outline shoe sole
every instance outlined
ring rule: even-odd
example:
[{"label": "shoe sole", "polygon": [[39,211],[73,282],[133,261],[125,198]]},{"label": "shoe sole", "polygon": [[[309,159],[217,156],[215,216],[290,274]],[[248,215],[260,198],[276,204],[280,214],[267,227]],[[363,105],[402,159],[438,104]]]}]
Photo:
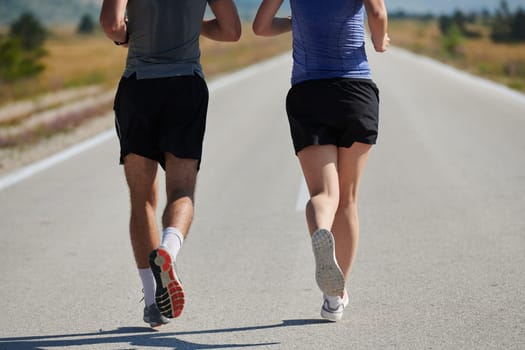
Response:
[{"label": "shoe sole", "polygon": [[159,322],[160,323],[156,323],[146,322],[149,323],[150,327],[153,328],[157,328],[163,326],[161,325],[165,325],[165,323]]},{"label": "shoe sole", "polygon": [[156,328],[170,323],[170,320],[168,319],[161,320],[163,319],[161,319],[157,321],[152,321],[150,315],[144,315],[143,320],[144,322],[149,324],[151,328]]},{"label": "shoe sole", "polygon": [[156,289],[155,298],[157,306],[161,314],[168,318],[176,318],[180,316],[184,307],[185,300],[182,286],[175,273],[172,258],[168,251],[162,248],[158,248],[151,253],[149,258],[149,262],[156,281]]},{"label": "shoe sole", "polygon": [[333,235],[327,230],[322,229],[315,232],[312,237],[312,244],[316,267],[316,271],[315,275],[317,284],[323,293],[330,296],[338,296],[343,293],[345,285],[344,276],[336,261]]},{"label": "shoe sole", "polygon": [[163,325],[165,325],[169,323],[169,321],[167,322],[157,321],[159,322],[150,322],[150,320],[145,318],[143,319],[145,323],[149,323],[150,327],[153,328],[157,328]]},{"label": "shoe sole", "polygon": [[323,308],[321,310],[321,317],[324,319],[334,322],[340,321],[342,318],[343,314],[341,313],[334,313],[327,311]]}]

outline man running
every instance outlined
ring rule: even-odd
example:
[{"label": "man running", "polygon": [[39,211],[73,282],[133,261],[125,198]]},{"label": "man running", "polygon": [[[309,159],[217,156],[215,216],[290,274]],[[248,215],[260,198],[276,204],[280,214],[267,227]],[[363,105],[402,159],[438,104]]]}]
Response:
[{"label": "man running", "polygon": [[[180,315],[184,306],[184,294],[174,266],[177,255],[188,232],[193,218],[195,185],[200,164],[208,101],[208,92],[200,62],[199,35],[218,41],[237,41],[241,33],[240,20],[233,0],[104,0],[100,17],[102,27],[107,36],[118,45],[128,48],[127,62],[115,99],[116,130],[120,141],[120,161],[123,165],[131,201],[130,237],[136,263],[143,286],[145,304],[143,320],[153,327],[159,326]],[[158,163],[165,170],[167,202],[162,215],[162,239],[159,247],[159,235],[156,218],[158,180],[157,175]],[[216,18],[209,20],[202,20],[207,3]]]},{"label": "man running", "polygon": [[366,9],[373,44],[376,51],[385,52],[389,43],[387,32],[387,15],[384,0],[348,0],[310,1],[290,0],[292,18],[274,17],[284,0],[263,0],[253,23],[255,34],[267,36],[277,35],[291,30],[293,35],[293,59],[292,86],[287,97],[287,111],[294,148],[300,162],[310,195],[306,208],[306,215],[316,263],[316,282],[325,296],[321,312],[323,318],[334,321],[340,320],[349,299],[345,286],[357,251],[359,232],[357,209],[357,198],[359,183],[371,146],[376,142],[378,127],[378,89],[372,81],[364,45],[364,13]]}]

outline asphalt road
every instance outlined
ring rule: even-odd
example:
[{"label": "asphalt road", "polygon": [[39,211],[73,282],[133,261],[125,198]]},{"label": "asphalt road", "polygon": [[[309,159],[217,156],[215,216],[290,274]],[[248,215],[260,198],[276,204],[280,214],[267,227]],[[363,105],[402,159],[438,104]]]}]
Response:
[{"label": "asphalt road", "polygon": [[236,349],[522,349],[525,343],[525,120],[525,97],[394,48],[385,55],[370,54],[375,80],[381,90],[381,134],[365,172],[360,194],[361,244],[349,286],[351,302],[342,321],[337,324],[320,321],[321,298],[313,277],[314,264],[302,209],[304,190],[300,170],[291,146],[283,101],[289,86],[290,57],[283,57],[211,83],[211,96],[205,152],[197,190],[196,217],[177,264],[187,294],[187,305],[181,317],[158,331],[151,331],[142,321],[141,287],[132,257],[127,230],[129,205],[115,137],[103,142],[0,189],[0,349]]}]

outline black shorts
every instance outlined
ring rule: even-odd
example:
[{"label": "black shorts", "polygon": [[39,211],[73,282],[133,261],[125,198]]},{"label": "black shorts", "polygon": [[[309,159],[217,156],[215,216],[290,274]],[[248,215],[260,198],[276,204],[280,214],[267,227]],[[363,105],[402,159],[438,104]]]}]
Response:
[{"label": "black shorts", "polygon": [[355,142],[370,144],[376,143],[378,133],[379,111],[379,91],[373,81],[364,79],[340,78],[307,81],[296,84],[289,90],[286,101],[286,106],[294,148],[296,154],[304,148],[313,145],[324,145],[331,144],[341,147],[350,147]]},{"label": "black shorts", "polygon": [[125,156],[132,153],[157,161],[164,169],[165,165],[164,153],[168,152],[179,158],[197,159],[200,165],[208,104],[208,90],[205,82],[200,76],[181,76],[165,78],[145,79],[137,80],[135,74],[128,78],[123,77],[119,84],[114,104],[116,129],[120,142],[120,163],[123,164]]}]

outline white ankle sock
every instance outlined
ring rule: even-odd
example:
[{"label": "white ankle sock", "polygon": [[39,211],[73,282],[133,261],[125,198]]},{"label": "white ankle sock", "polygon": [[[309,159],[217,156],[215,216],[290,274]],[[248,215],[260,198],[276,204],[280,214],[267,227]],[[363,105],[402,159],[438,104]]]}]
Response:
[{"label": "white ankle sock", "polygon": [[155,279],[153,273],[149,267],[144,269],[138,269],[140,278],[143,286],[145,306],[149,306],[155,303],[155,294],[156,284]]},{"label": "white ankle sock", "polygon": [[163,230],[163,235],[161,243],[161,246],[166,248],[174,259],[175,259],[179,251],[182,246],[184,239],[183,235],[177,228],[173,227],[168,227]]}]

